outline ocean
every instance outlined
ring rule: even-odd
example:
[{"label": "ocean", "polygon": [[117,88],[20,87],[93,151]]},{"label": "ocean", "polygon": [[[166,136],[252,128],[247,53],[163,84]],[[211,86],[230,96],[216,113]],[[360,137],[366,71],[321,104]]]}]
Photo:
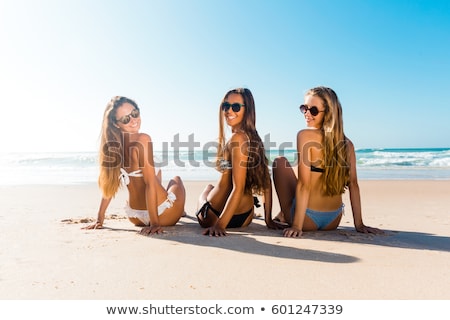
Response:
[{"label": "ocean", "polygon": [[[0,185],[60,184],[77,184],[96,183],[98,175],[98,152],[49,152],[35,153],[17,152],[0,154]],[[360,149],[356,151],[358,179],[363,180],[450,180],[450,148],[390,149],[376,148],[378,149]],[[217,179],[220,175],[213,167],[215,154],[199,151],[185,152],[155,151],[155,164],[161,168],[164,181],[178,174],[184,180],[194,180],[204,181]],[[292,162],[296,161],[295,150],[272,150],[266,152],[271,163],[279,154],[286,157]]]}]

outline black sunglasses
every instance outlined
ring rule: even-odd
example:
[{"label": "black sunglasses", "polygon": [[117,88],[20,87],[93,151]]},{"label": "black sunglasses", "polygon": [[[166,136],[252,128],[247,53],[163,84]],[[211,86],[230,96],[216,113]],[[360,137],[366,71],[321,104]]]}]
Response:
[{"label": "black sunglasses", "polygon": [[131,117],[136,118],[138,118],[140,115],[140,111],[137,109],[133,109],[130,114],[124,116],[117,120],[116,121],[116,122],[120,122],[125,125],[129,123],[131,121]]},{"label": "black sunglasses", "polygon": [[310,113],[312,116],[316,116],[321,112],[326,112],[324,111],[319,111],[319,109],[315,106],[309,107],[305,105],[300,105],[300,111],[304,114],[306,114],[307,111],[310,111]]},{"label": "black sunglasses", "polygon": [[242,109],[240,108],[245,106],[244,104],[236,103],[231,104],[228,102],[223,102],[221,106],[221,108],[223,112],[227,112],[230,108],[234,111],[232,112],[238,112]]}]

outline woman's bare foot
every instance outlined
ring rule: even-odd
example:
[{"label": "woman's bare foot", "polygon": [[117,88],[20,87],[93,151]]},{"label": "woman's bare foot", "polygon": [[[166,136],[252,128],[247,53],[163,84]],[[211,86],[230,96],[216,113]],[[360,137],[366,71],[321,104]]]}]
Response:
[{"label": "woman's bare foot", "polygon": [[273,220],[283,223],[287,223],[285,217],[284,219],[284,215],[282,211],[280,211],[275,217]]}]

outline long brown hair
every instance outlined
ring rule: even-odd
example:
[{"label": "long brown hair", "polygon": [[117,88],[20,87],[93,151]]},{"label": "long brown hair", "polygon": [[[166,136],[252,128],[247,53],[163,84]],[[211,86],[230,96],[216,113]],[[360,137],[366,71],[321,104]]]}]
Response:
[{"label": "long brown hair", "polygon": [[137,103],[128,98],[120,96],[115,96],[110,100],[105,109],[103,119],[101,131],[101,138],[99,154],[100,170],[98,181],[99,186],[105,198],[111,198],[116,194],[120,186],[119,175],[120,177],[120,171],[123,161],[123,136],[121,130],[117,125],[116,114],[119,107],[126,103],[129,103],[139,110]]},{"label": "long brown hair", "polygon": [[[254,98],[250,90],[246,88],[236,88],[227,92],[221,102],[220,105],[232,94],[238,94],[242,96],[245,107],[244,117],[240,128],[249,138],[247,170],[246,175],[245,192],[251,194],[261,194],[269,187],[270,179],[268,165],[268,160],[265,154],[264,146],[260,137],[256,129],[256,119]],[[220,106],[219,109],[219,142],[217,158],[217,169],[220,170],[220,160],[224,158],[225,147],[226,145],[224,116]]]},{"label": "long brown hair", "polygon": [[350,164],[347,151],[347,139],[344,133],[343,124],[342,106],[336,94],[331,88],[320,86],[309,90],[306,95],[316,96],[322,99],[325,109],[325,113],[321,130],[323,137],[323,154],[324,172],[321,177],[322,187],[323,193],[328,196],[339,195],[344,193],[349,181]]}]

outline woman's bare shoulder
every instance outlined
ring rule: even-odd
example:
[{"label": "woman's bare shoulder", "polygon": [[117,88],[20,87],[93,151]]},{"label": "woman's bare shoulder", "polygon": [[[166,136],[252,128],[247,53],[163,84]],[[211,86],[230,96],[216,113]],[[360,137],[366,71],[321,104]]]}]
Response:
[{"label": "woman's bare shoulder", "polygon": [[312,129],[306,128],[308,129],[303,129],[297,132],[297,140],[309,140],[320,141],[322,137],[321,131],[317,129]]},{"label": "woman's bare shoulder", "polygon": [[350,139],[346,138],[346,142],[347,146],[350,151],[354,151],[354,145],[352,141]]},{"label": "woman's bare shoulder", "polygon": [[248,136],[243,132],[236,132],[235,134],[234,132],[230,138],[229,143],[235,144],[239,144],[240,145],[246,142],[248,142]]},{"label": "woman's bare shoulder", "polygon": [[233,133],[230,139],[230,140],[239,141],[247,141],[248,139],[248,135],[244,132],[236,132],[234,133]]},{"label": "woman's bare shoulder", "polygon": [[139,133],[137,139],[137,141],[142,142],[151,142],[152,140],[150,136],[146,133]]}]

